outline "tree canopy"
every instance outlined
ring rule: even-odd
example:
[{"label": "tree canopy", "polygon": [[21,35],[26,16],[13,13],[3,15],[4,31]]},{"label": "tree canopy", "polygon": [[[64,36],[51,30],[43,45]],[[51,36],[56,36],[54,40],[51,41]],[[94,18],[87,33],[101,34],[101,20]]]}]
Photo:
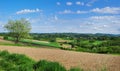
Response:
[{"label": "tree canopy", "polygon": [[31,25],[30,22],[25,19],[21,18],[23,19],[17,20],[9,20],[7,24],[4,26],[7,31],[9,32],[9,36],[13,37],[15,39],[15,43],[18,43],[19,42],[21,38],[25,38],[29,36],[29,33],[31,29]]}]

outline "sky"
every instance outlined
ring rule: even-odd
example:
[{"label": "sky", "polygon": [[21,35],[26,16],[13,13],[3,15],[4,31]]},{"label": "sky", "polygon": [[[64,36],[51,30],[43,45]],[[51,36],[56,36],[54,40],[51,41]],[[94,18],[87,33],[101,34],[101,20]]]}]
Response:
[{"label": "sky", "polygon": [[120,0],[0,0],[0,32],[6,32],[6,29],[4,29],[4,25],[8,23],[8,20],[18,20],[22,18],[24,18],[30,22],[32,27],[31,32],[32,33],[94,33],[92,34],[97,33],[116,34],[120,34]]}]

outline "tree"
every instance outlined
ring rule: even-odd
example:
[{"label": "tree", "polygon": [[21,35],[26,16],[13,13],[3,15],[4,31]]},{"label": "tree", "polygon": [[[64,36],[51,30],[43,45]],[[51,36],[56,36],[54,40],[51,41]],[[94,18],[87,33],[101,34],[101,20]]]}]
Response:
[{"label": "tree", "polygon": [[21,40],[19,39],[25,38],[29,36],[29,33],[31,29],[31,24],[29,23],[30,22],[25,19],[21,19],[19,20],[9,20],[7,24],[4,26],[7,31],[9,32],[9,36],[13,37],[16,44],[17,43]]}]

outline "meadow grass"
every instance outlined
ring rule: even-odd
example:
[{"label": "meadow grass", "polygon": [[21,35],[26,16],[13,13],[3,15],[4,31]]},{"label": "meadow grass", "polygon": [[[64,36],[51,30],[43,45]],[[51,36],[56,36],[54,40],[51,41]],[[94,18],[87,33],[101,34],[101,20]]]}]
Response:
[{"label": "meadow grass", "polygon": [[16,53],[11,54],[7,51],[0,51],[0,71],[84,71],[82,69],[76,68],[72,68],[69,70],[68,70],[63,66],[59,63],[58,62],[54,62],[43,60],[39,60],[41,61],[36,62],[30,58],[22,54],[14,54]]},{"label": "meadow grass", "polygon": [[[44,46],[51,47],[58,48],[62,47],[58,44],[60,43],[54,42],[41,41],[29,39],[21,39],[19,43],[15,44],[15,43],[11,43],[1,42],[0,45],[13,46],[28,46],[33,47],[36,46],[34,47]],[[6,40],[13,41],[14,42],[14,39],[10,37]]]}]

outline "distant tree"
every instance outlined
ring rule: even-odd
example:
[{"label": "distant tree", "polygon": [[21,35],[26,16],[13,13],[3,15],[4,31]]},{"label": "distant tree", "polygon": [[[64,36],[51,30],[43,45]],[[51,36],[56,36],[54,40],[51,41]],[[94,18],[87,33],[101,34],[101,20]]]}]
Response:
[{"label": "distant tree", "polygon": [[9,20],[7,24],[4,26],[7,31],[9,32],[9,36],[13,37],[15,40],[14,39],[15,43],[18,43],[19,42],[21,38],[25,38],[29,36],[29,33],[31,29],[31,23],[30,25],[29,21],[26,21],[28,20],[21,18],[23,19],[17,20]]}]

